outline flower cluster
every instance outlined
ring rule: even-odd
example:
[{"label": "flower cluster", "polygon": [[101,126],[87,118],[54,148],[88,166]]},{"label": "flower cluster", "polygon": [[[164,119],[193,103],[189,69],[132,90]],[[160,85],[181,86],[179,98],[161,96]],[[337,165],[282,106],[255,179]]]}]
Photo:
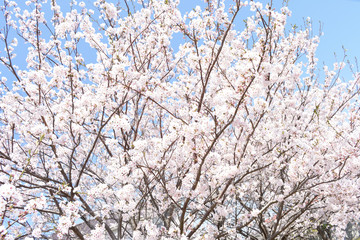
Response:
[{"label": "flower cluster", "polygon": [[[179,12],[179,1],[125,1],[116,5],[113,1],[98,0],[93,3],[72,1],[70,9],[56,1],[27,1],[24,6],[13,1],[5,0],[2,9],[5,22],[0,34],[0,61],[8,74],[0,80],[0,238],[45,238],[116,239],[300,239],[324,222],[337,226],[337,235],[350,219],[359,219],[358,203],[360,194],[359,162],[360,126],[359,109],[360,73],[354,73],[354,79],[344,82],[339,76],[345,64],[341,62],[324,68],[324,81],[318,79],[315,52],[320,39],[311,35],[311,25],[287,32],[286,21],[291,12],[285,6],[278,11],[269,3],[235,0],[231,3],[211,0],[185,14]],[[250,16],[241,22],[243,12]],[[13,38],[16,31],[20,38]],[[27,57],[20,59],[16,54]]]}]

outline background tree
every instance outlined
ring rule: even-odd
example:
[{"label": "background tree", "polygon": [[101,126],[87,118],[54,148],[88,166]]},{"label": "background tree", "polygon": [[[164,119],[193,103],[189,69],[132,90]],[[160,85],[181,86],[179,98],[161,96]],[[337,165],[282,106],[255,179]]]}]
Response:
[{"label": "background tree", "polygon": [[[84,239],[300,239],[325,222],[337,227],[335,234],[339,238],[349,219],[359,219],[359,185],[359,74],[354,73],[354,79],[344,82],[338,77],[345,63],[334,63],[334,69],[324,68],[324,78],[318,79],[315,51],[319,40],[311,35],[311,23],[303,30],[285,30],[286,19],[290,12],[286,7],[276,11],[272,5],[238,0],[231,2],[207,1],[204,8],[196,7],[184,17],[178,9],[176,1],[113,2],[100,0],[87,8],[84,2],[72,3],[70,11],[62,12],[56,1],[27,1],[27,9],[18,7],[14,1],[5,0],[2,9],[5,19],[0,37],[3,49],[0,60],[12,75],[3,75],[0,97],[0,190],[1,236],[4,240],[31,237],[38,239],[75,237]],[[17,65],[16,49],[17,43],[26,46],[26,66]],[[242,24],[240,11],[249,7],[254,15],[245,19],[246,27],[241,31],[234,27]],[[176,48],[173,38],[180,35],[186,40]]]}]

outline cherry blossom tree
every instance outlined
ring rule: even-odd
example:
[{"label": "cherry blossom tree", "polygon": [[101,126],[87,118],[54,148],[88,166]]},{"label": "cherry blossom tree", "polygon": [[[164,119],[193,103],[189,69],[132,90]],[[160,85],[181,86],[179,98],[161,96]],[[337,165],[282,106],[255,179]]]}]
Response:
[{"label": "cherry blossom tree", "polygon": [[[319,71],[315,52],[320,39],[312,34],[310,21],[302,29],[286,27],[286,21],[291,12],[285,7],[277,9],[270,3],[266,5],[251,1],[207,1],[185,15],[179,11],[178,2],[173,0],[159,0],[133,2],[126,0],[120,2],[99,0],[93,4],[75,1],[65,6],[57,1],[33,0],[20,7],[14,1],[4,0],[1,7],[4,17],[0,32],[2,70],[0,96],[0,239],[174,239],[302,239],[322,225],[335,226],[338,240],[350,219],[359,219],[360,173],[359,148],[359,74],[354,71],[352,79],[341,80],[340,73],[345,64],[340,62]],[[242,13],[252,11],[252,16],[244,18]]]}]

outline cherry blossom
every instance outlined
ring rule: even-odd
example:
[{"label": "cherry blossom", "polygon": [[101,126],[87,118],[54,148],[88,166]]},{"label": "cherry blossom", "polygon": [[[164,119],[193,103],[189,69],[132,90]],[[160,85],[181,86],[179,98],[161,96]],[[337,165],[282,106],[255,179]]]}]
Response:
[{"label": "cherry blossom", "polygon": [[[18,6],[16,1],[5,0],[1,10],[4,16],[0,33],[0,58],[2,74],[0,84],[0,239],[74,238],[88,239],[304,239],[326,222],[339,240],[348,222],[359,219],[360,173],[359,148],[360,141],[359,94],[360,73],[353,72],[353,79],[342,80],[341,73],[348,65],[345,60],[321,68],[324,74],[320,74],[315,53],[320,41],[319,37],[313,36],[310,21],[306,21],[304,28],[287,30],[287,18],[292,13],[286,6],[278,10],[270,3],[237,0],[217,1],[210,0],[186,13],[179,12],[179,1],[107,1],[81,2],[71,1],[70,8],[57,1],[34,0]],[[253,14],[244,19],[242,13]]]}]

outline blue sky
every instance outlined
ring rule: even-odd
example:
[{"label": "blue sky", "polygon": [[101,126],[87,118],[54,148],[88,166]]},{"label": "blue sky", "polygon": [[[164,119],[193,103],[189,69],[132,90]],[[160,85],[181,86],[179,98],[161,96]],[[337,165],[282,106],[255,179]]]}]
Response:
[{"label": "blue sky", "polygon": [[289,21],[290,22],[301,22],[303,17],[311,17],[314,24],[314,30],[318,32],[320,20],[322,23],[322,31],[324,34],[320,39],[320,43],[317,52],[317,56],[319,59],[319,63],[324,62],[327,64],[331,64],[335,61],[334,52],[336,52],[338,61],[342,59],[344,51],[343,51],[342,46],[344,46],[347,50],[348,59],[353,63],[356,56],[360,59],[360,0],[289,0],[289,8],[292,10],[293,14]]}]

